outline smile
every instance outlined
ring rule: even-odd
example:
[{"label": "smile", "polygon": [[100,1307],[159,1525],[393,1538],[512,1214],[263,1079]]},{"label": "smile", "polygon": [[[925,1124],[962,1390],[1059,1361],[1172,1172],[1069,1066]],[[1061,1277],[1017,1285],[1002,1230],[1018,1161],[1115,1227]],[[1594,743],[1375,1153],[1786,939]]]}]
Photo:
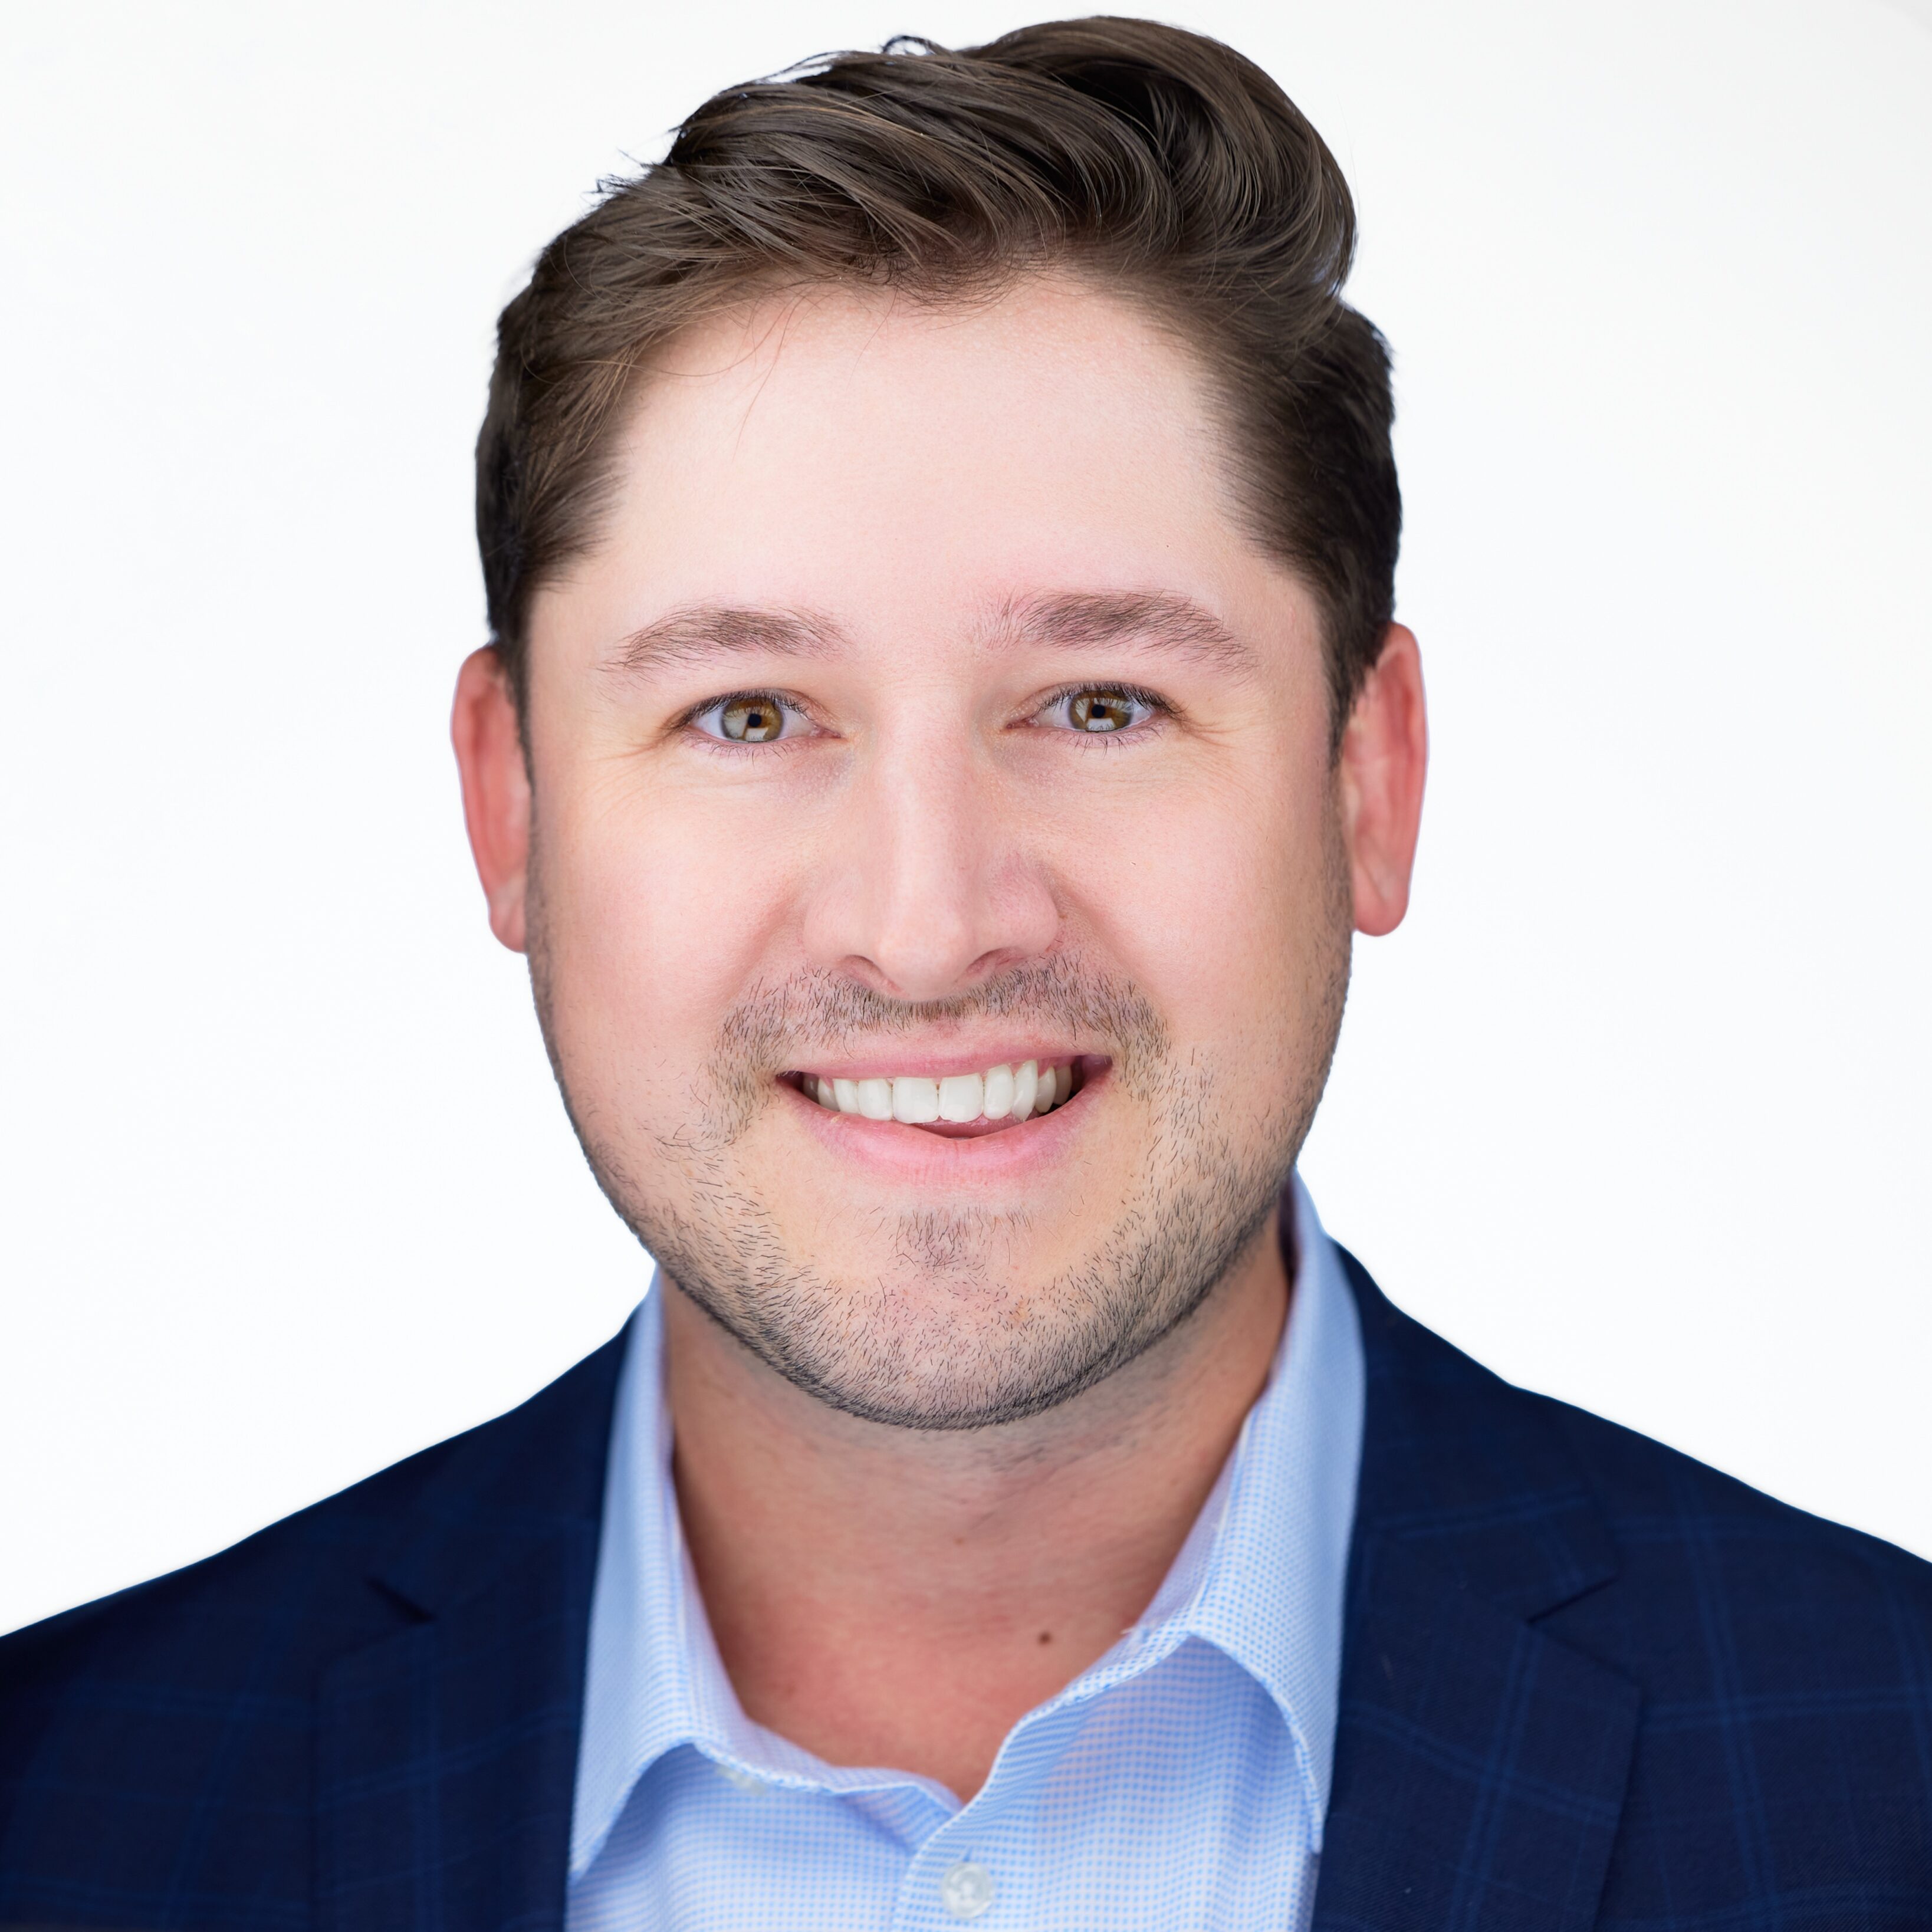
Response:
[{"label": "smile", "polygon": [[862,1078],[828,1078],[808,1072],[796,1076],[800,1090],[829,1110],[878,1121],[892,1121],[944,1132],[949,1128],[994,1131],[1047,1113],[1062,1105],[1083,1084],[1076,1061],[1045,1064],[1030,1058],[1016,1066],[1002,1064],[984,1070],[938,1077],[916,1075],[881,1076]]}]

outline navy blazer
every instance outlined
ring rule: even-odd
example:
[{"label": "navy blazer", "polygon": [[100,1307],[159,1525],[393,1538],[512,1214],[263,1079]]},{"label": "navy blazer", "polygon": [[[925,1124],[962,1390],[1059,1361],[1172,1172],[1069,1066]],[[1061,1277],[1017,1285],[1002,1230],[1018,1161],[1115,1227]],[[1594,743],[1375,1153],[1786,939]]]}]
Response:
[{"label": "navy blazer", "polygon": [[[1926,1932],[1932,1925],[1932,1567],[1870,1538],[1804,1516],[1630,1432],[1505,1384],[1397,1312],[1347,1258],[1362,1318],[1367,1372],[1364,1445],[1348,1592],[1335,1778],[1314,1914],[1318,1932]],[[0,1640],[0,1922],[260,1932],[558,1932],[563,1919],[568,1827],[606,1445],[621,1336],[512,1413],[415,1457],[202,1563]]]}]

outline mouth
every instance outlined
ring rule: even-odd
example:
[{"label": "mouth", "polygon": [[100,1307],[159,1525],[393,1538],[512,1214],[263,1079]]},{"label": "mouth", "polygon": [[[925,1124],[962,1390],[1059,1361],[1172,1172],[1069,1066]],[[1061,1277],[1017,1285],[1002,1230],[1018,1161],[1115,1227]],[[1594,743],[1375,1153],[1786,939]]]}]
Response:
[{"label": "mouth", "polygon": [[1064,1106],[1106,1062],[1077,1058],[998,1064],[981,1070],[937,1076],[884,1072],[856,1078],[800,1072],[784,1076],[808,1099],[831,1112],[873,1121],[898,1123],[946,1138],[974,1138],[1007,1130]]}]

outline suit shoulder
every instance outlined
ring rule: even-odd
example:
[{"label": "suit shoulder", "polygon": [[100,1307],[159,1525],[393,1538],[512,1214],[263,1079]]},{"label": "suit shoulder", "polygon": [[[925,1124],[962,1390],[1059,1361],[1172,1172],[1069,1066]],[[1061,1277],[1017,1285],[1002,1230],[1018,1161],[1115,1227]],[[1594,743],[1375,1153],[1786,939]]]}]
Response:
[{"label": "suit shoulder", "polygon": [[1880,1538],[1808,1513],[1634,1430],[1560,1402],[1532,1396],[1566,1439],[1604,1516],[1618,1555],[1619,1573],[1612,1588],[1558,1612],[1550,1625],[1600,1654],[1618,1656],[1654,1696],[1699,1703],[1724,1685],[1740,1697],[1798,1697],[1846,1722],[1887,1707],[1921,1729],[1932,1721],[1932,1564]]},{"label": "suit shoulder", "polygon": [[203,1618],[280,1594],[302,1579],[333,1568],[358,1567],[358,1557],[379,1555],[382,1539],[406,1520],[411,1505],[466,1436],[435,1444],[273,1523],[206,1558],[0,1636],[0,1706],[26,1675],[54,1670],[164,1622]]},{"label": "suit shoulder", "polygon": [[572,1576],[593,1549],[620,1342],[614,1340],[514,1411],[402,1461],[200,1563],[0,1639],[0,1918],[52,1918],[85,1898],[118,1922],[178,1911],[191,1873],[197,1917],[236,1925],[299,1922],[310,1882],[325,1688],[332,1670],[358,1653],[410,1636],[426,1620],[541,1552],[558,1554]]},{"label": "suit shoulder", "polygon": [[1932,1766],[1932,1564],[1879,1538],[1806,1513],[1651,1438],[1563,1402],[1513,1386],[1404,1314],[1383,1297],[1358,1261],[1343,1253],[1362,1318],[1372,1427],[1364,1438],[1361,1496],[1376,1491],[1384,1515],[1412,1535],[1419,1522],[1484,1522],[1516,1566],[1547,1570],[1550,1538],[1561,1533],[1575,1588],[1538,1613],[1543,1627],[1628,1674],[1650,1695],[1700,1708],[1714,1697],[1797,1697],[1820,1714],[1890,1708],[1925,1733],[1927,1764]]},{"label": "suit shoulder", "polygon": [[212,1694],[245,1676],[253,1685],[304,1682],[320,1660],[394,1628],[405,1608],[371,1586],[371,1575],[423,1525],[460,1533],[466,1518],[485,1517],[507,1535],[567,1502],[556,1493],[582,1448],[560,1438],[597,1438],[604,1431],[621,1334],[514,1409],[418,1452],[196,1562],[0,1637],[0,1763],[20,1726],[80,1682],[137,1680]]},{"label": "suit shoulder", "polygon": [[1803,1511],[1649,1436],[1570,1404],[1510,1383],[1394,1306],[1353,1255],[1340,1250],[1361,1316],[1372,1408],[1378,1382],[1396,1392],[1376,1441],[1365,1443],[1364,1493],[1370,1450],[1376,1451],[1382,1486],[1396,1493],[1405,1510],[1454,1509],[1467,1504],[1452,1482],[1457,1467],[1512,1468],[1513,1506],[1534,1495],[1549,1504],[1588,1496],[1592,1514],[1600,1514],[1627,1568],[1640,1572],[1663,1552],[1705,1565],[1718,1551],[1726,1553],[1738,1586],[1775,1597],[1798,1574],[1834,1580],[1848,1591],[1897,1597],[1903,1605],[1932,1609],[1932,1564],[1876,1537]]},{"label": "suit shoulder", "polygon": [[1775,1549],[1837,1559],[1891,1578],[1906,1591],[1932,1593],[1932,1563],[1882,1538],[1802,1510],[1634,1430],[1549,1396],[1531,1396],[1563,1432],[1593,1488],[1625,1538],[1741,1539]]}]

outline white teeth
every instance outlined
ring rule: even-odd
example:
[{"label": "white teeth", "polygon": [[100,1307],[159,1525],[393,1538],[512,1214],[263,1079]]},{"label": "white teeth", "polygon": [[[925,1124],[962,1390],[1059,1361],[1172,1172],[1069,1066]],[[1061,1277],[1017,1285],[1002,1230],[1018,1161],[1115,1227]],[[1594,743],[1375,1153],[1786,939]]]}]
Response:
[{"label": "white teeth", "polygon": [[1004,1118],[1012,1112],[1015,1084],[1014,1072],[1010,1066],[1002,1065],[991,1069],[984,1077],[983,1112],[988,1119]]},{"label": "white teeth", "polygon": [[939,1118],[939,1089],[937,1080],[917,1076],[897,1076],[892,1080],[893,1119],[908,1124],[927,1124]]},{"label": "white teeth", "polygon": [[985,1108],[986,1082],[978,1072],[944,1078],[938,1082],[938,1118],[950,1123],[965,1124],[980,1119]]},{"label": "white teeth", "polygon": [[1015,1077],[1014,1090],[1009,1111],[1013,1118],[1022,1120],[1030,1116],[1038,1089],[1038,1063],[1030,1059],[1022,1064]]},{"label": "white teeth", "polygon": [[1074,1088],[1072,1066],[1042,1066],[1030,1059],[1017,1066],[1000,1064],[985,1072],[934,1078],[922,1076],[872,1077],[858,1080],[802,1074],[800,1084],[805,1094],[828,1109],[876,1120],[895,1120],[908,1124],[927,1124],[938,1120],[964,1125],[980,1120],[1019,1121],[1048,1112],[1071,1097]]}]

